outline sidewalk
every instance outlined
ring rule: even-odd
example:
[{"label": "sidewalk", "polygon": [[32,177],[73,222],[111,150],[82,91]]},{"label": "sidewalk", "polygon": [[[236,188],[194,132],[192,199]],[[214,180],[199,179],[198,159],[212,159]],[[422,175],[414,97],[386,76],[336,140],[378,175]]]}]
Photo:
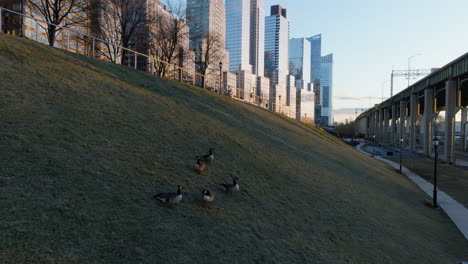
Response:
[{"label": "sidewalk", "polygon": [[[438,204],[446,213],[452,220],[467,240],[468,240],[468,210],[462,205],[445,193],[438,188]],[[426,194],[432,198],[433,192],[433,185],[425,180],[421,177],[408,169],[402,166],[402,171],[404,175],[405,175],[420,187]],[[374,156],[375,158],[384,162],[394,168],[399,170],[399,164],[381,157],[379,156]],[[364,151],[360,148],[365,144],[363,143],[356,146],[356,150],[366,155],[371,156],[371,154]]]}]

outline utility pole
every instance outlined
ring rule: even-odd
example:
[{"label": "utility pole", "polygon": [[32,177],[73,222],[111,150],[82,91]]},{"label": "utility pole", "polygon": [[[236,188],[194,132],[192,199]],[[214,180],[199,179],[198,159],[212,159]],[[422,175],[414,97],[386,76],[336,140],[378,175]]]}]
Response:
[{"label": "utility pole", "polygon": [[[391,98],[393,95],[393,91],[394,81],[393,81],[395,77],[404,77],[409,79],[411,75],[414,78],[419,77],[423,77],[428,75],[432,73],[431,69],[415,69],[413,70],[392,70],[391,75]],[[408,82],[408,87],[409,85],[409,80]]]},{"label": "utility pole", "polygon": [[410,79],[411,75],[409,74],[411,73],[410,70],[410,65],[411,59],[417,56],[418,56],[422,54],[417,54],[415,55],[414,55],[408,58],[408,83],[407,87],[411,86],[410,85]]},{"label": "utility pole", "polygon": [[391,92],[390,97],[394,96],[393,95],[393,83],[394,71],[392,68],[391,79]]}]

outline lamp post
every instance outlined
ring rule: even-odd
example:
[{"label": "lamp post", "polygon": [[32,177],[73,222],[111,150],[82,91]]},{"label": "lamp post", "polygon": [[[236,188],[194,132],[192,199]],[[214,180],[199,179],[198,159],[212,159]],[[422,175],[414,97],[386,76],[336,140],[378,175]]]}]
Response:
[{"label": "lamp post", "polygon": [[222,66],[223,64],[220,60],[219,65],[220,72],[219,83],[219,93],[222,94]]},{"label": "lamp post", "polygon": [[435,154],[434,159],[434,180],[433,199],[433,206],[434,208],[438,208],[437,201],[437,164],[438,146],[439,142],[440,142],[437,136],[436,135],[433,139],[434,150]]},{"label": "lamp post", "polygon": [[403,149],[402,148],[402,144],[404,140],[402,136],[400,139],[400,155],[399,170],[400,174],[402,174],[402,153]]},{"label": "lamp post", "polygon": [[417,54],[415,55],[414,55],[408,58],[408,88],[410,84],[410,65],[411,59],[417,56],[421,55],[423,54]]}]

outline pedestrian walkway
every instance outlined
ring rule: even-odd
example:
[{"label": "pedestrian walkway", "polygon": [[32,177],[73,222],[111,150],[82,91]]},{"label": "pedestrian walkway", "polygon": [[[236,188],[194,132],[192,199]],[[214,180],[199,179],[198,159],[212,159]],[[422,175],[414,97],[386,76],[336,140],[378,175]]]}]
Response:
[{"label": "pedestrian walkway", "polygon": [[[452,220],[467,240],[468,240],[468,209],[466,208],[448,195],[439,189],[438,190],[438,204],[446,213]],[[420,176],[408,169],[402,166],[402,173],[418,185],[426,194],[432,198],[433,192],[433,185],[425,180]],[[379,156],[375,156],[373,157],[384,162],[394,168],[399,170],[399,164],[395,162],[386,159]],[[364,142],[356,146],[357,150],[365,155],[372,156],[371,154],[361,149],[364,144]]]}]

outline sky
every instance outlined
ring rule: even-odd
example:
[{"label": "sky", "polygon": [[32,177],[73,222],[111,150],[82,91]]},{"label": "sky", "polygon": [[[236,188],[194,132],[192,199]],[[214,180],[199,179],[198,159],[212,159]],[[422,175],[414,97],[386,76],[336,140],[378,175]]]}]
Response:
[{"label": "sky", "polygon": [[[411,69],[427,69],[441,67],[468,52],[468,0],[390,0],[265,0],[265,15],[270,15],[270,6],[279,4],[288,10],[291,38],[308,37],[322,33],[322,55],[334,53],[333,105],[336,122],[343,122],[347,119],[352,120],[362,111],[390,96],[390,75],[392,70],[408,70],[408,57],[415,55],[411,60]],[[406,88],[408,80],[402,78],[394,79],[394,94]],[[413,84],[418,79],[410,79]]]}]

